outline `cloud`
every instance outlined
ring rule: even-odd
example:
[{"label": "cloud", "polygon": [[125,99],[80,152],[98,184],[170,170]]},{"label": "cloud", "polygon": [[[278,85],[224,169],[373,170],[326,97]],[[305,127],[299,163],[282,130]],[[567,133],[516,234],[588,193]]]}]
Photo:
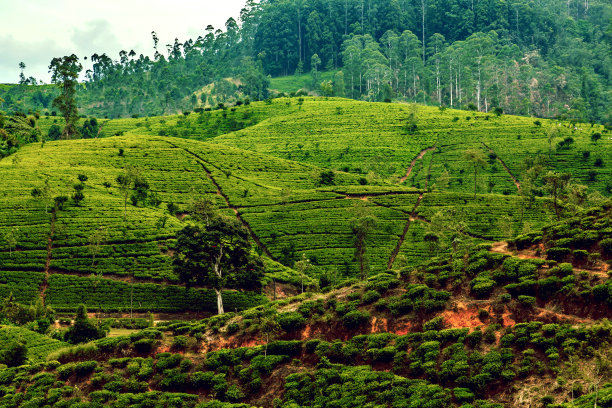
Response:
[{"label": "cloud", "polygon": [[80,54],[87,55],[96,52],[101,53],[105,52],[110,53],[121,49],[121,45],[114,33],[111,24],[106,20],[98,19],[87,22],[84,28],[74,28],[71,39],[77,48]]},{"label": "cloud", "polygon": [[19,71],[18,64],[22,61],[26,64],[25,75],[48,80],[48,66],[51,60],[57,56],[64,55],[66,50],[58,45],[55,41],[50,39],[27,41],[19,40],[10,35],[5,36],[0,36],[0,48],[2,51],[2,58],[0,58],[0,82],[4,82],[14,83],[18,81]]}]

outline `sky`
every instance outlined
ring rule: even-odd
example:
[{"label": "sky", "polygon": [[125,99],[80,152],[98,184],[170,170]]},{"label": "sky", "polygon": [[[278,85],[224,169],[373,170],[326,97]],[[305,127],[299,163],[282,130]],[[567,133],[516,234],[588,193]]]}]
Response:
[{"label": "sky", "polygon": [[[165,44],[172,43],[176,37],[181,43],[190,38],[195,39],[200,35],[205,36],[207,24],[223,30],[227,19],[232,16],[237,20],[246,0],[97,0],[25,0],[18,2],[11,0],[0,0],[0,14],[2,22],[0,26],[0,83],[17,83],[20,75],[19,62],[25,62],[24,75],[49,83],[48,65],[53,58],[75,53],[84,65],[83,73],[91,67],[89,57],[95,53],[105,53],[113,59],[119,59],[119,51],[124,50],[152,56],[153,52],[152,30],[158,34],[160,52],[165,51]],[[88,61],[82,60],[87,55]]]}]

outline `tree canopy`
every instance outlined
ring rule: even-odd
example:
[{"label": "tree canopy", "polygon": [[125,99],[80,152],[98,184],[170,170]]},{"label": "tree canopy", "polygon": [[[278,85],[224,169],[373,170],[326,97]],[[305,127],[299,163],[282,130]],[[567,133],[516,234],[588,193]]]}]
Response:
[{"label": "tree canopy", "polygon": [[221,289],[228,288],[251,290],[259,290],[263,267],[261,260],[251,252],[248,231],[238,221],[221,216],[217,216],[209,221],[207,226],[191,225],[187,226],[177,233],[176,251],[174,257],[174,267],[181,281],[188,286],[197,285],[210,287],[214,289],[217,295],[218,307],[218,314],[224,313]]}]

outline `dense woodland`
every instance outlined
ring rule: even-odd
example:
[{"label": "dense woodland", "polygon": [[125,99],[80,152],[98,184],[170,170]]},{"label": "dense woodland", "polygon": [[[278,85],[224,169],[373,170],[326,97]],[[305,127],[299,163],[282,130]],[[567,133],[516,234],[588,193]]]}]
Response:
[{"label": "dense woodland", "polygon": [[[266,0],[259,3],[248,1],[237,22],[231,17],[222,29],[209,26],[199,38],[163,45],[152,32],[154,56],[150,58],[133,50],[120,52],[119,57],[95,54],[84,62],[86,79],[79,91],[79,106],[82,112],[100,117],[115,117],[172,113],[229,101],[246,96],[252,99],[268,98],[269,77],[310,72],[312,79],[307,90],[320,94],[381,101],[394,98],[421,103],[489,111],[498,106],[508,113],[546,117],[561,117],[583,121],[610,121],[612,58],[610,43],[612,36],[612,6],[604,0],[566,1],[554,0],[505,2],[498,0],[324,0],[318,1]],[[36,82],[22,74],[20,87],[0,87],[4,110],[51,110],[52,88],[33,88],[24,84]],[[333,80],[321,81],[320,71],[334,71]]]}]

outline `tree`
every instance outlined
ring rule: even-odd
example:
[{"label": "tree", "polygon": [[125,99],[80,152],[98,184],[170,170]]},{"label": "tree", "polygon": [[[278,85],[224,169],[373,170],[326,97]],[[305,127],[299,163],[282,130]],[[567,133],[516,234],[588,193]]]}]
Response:
[{"label": "tree", "polygon": [[12,252],[15,248],[16,250],[17,240],[17,230],[16,228],[12,228],[6,233],[4,239],[5,237],[6,246],[9,250],[9,254],[12,258]]},{"label": "tree", "polygon": [[268,317],[263,317],[260,321],[260,330],[265,337],[266,337],[266,341],[264,351],[264,357],[267,357],[267,350],[269,342],[273,339],[280,335],[283,331],[279,323],[275,319]]},{"label": "tree", "polygon": [[89,251],[92,255],[92,267],[95,263],[95,259],[96,255],[100,252],[102,244],[106,241],[107,235],[107,229],[103,226],[101,226],[88,236],[88,247]]},{"label": "tree", "polygon": [[556,138],[560,136],[560,130],[558,126],[551,126],[551,127],[548,131],[547,138],[549,146],[549,158],[552,154],[552,144],[555,138]]},{"label": "tree", "polygon": [[345,88],[344,75],[342,71],[338,71],[334,76],[333,85],[333,95],[337,97],[344,97],[345,93],[344,88]]},{"label": "tree", "polygon": [[522,198],[521,203],[521,225],[523,224],[524,216],[524,210],[526,203],[529,208],[534,203],[537,189],[536,183],[541,174],[544,169],[544,158],[540,155],[533,157],[529,157],[525,159],[522,166],[523,168],[522,179],[520,184],[519,195]]},{"label": "tree", "polygon": [[364,215],[358,218],[350,219],[351,227],[354,238],[354,246],[355,250],[354,254],[359,262],[360,268],[360,278],[365,280],[369,268],[368,268],[366,256],[366,239],[370,231],[376,227],[377,222],[375,217],[370,215]]},{"label": "tree", "polygon": [[66,139],[70,139],[79,133],[76,127],[79,116],[76,101],[76,87],[78,83],[78,76],[82,69],[82,65],[80,64],[77,56],[74,54],[60,58],[53,58],[49,66],[49,70],[52,74],[51,80],[60,87],[61,92],[53,101],[53,106],[58,108],[62,114],[66,124],[63,130],[62,137]]},{"label": "tree", "polygon": [[189,210],[191,217],[196,221],[203,224],[208,225],[213,218],[217,216],[217,209],[213,201],[209,198],[202,198],[193,202]]},{"label": "tree", "polygon": [[61,128],[58,125],[54,124],[51,126],[48,131],[47,140],[52,141],[54,141],[60,139],[62,132]]},{"label": "tree", "polygon": [[49,183],[49,179],[48,176],[45,180],[44,185],[40,188],[36,187],[31,190],[31,195],[34,199],[42,201],[45,205],[45,212],[48,212],[48,207],[51,202],[52,189]]},{"label": "tree", "polygon": [[135,168],[131,166],[127,166],[124,170],[122,174],[118,175],[116,179],[117,184],[124,199],[124,222],[127,218],[127,202],[130,191],[135,183],[139,176],[139,172]]},{"label": "tree", "polygon": [[241,72],[239,76],[240,79],[243,84],[242,86],[244,93],[254,100],[262,100],[268,97],[268,88],[270,84],[270,80],[264,73],[261,59],[264,56],[259,56],[256,62],[252,57],[248,56],[243,58],[241,62]]},{"label": "tree", "polygon": [[19,84],[21,85],[25,85],[29,82],[28,81],[25,77],[24,72],[24,68],[25,70],[26,66],[24,62],[20,62],[19,65],[21,72],[19,76]]},{"label": "tree", "polygon": [[312,55],[311,60],[311,71],[313,88],[318,82],[319,75],[318,72],[318,67],[321,63],[321,59],[316,53]]},{"label": "tree", "polygon": [[92,323],[88,317],[86,308],[84,304],[80,304],[77,309],[73,325],[68,329],[64,335],[64,340],[70,343],[75,344],[81,343],[102,338],[106,336],[106,332]]},{"label": "tree", "polygon": [[313,267],[310,261],[306,256],[303,252],[301,260],[295,262],[294,265],[294,269],[299,273],[301,281],[301,291],[303,294],[304,290],[304,282],[306,275],[306,271],[310,270]]},{"label": "tree", "polygon": [[571,176],[569,173],[560,173],[549,171],[544,177],[545,184],[546,188],[552,196],[553,202],[553,206],[556,216],[559,221],[560,218],[560,210],[558,202],[558,199],[565,197],[567,189]]},{"label": "tree", "polygon": [[189,225],[177,233],[176,251],[174,255],[174,268],[180,279],[188,287],[192,285],[205,285],[213,288],[217,296],[217,306],[218,314],[224,313],[223,303],[221,290],[226,287],[255,290],[260,288],[263,266],[260,259],[252,255],[248,232],[237,220],[217,215],[206,227],[195,225]]},{"label": "tree", "polygon": [[464,152],[464,159],[469,162],[471,162],[474,172],[474,198],[476,198],[477,188],[477,173],[479,169],[486,167],[487,163],[484,154],[479,150],[473,149],[469,149]]}]

